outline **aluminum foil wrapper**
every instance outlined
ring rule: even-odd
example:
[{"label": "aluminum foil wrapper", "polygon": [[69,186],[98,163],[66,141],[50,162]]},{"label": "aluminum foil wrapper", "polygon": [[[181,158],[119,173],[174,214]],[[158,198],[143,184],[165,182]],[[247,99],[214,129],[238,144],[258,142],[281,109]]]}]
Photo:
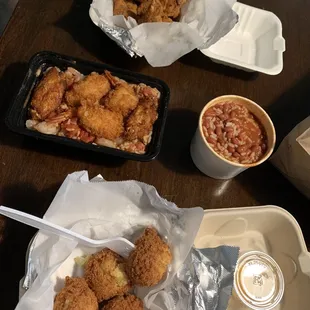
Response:
[{"label": "aluminum foil wrapper", "polygon": [[195,249],[194,247],[186,260],[176,275],[170,287],[166,288],[164,291],[170,295],[170,310],[223,310],[227,309],[229,299],[232,293],[235,270],[239,253],[239,247],[223,246],[215,248]]},{"label": "aluminum foil wrapper", "polygon": [[113,40],[122,48],[132,57],[137,55],[138,56],[142,56],[138,51],[133,48],[134,44],[135,44],[130,32],[127,30],[120,27],[115,26],[111,26],[101,21],[100,21],[98,26],[102,29],[109,38]]}]

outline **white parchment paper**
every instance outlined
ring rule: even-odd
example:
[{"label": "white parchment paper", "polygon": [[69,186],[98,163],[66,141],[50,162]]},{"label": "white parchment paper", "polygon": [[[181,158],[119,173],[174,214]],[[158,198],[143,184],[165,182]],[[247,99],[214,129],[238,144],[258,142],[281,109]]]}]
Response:
[{"label": "white parchment paper", "polygon": [[93,0],[89,13],[92,21],[121,46],[131,55],[145,56],[147,60],[152,66],[157,67],[168,66],[182,56],[197,48],[203,49],[209,47],[225,35],[234,27],[238,20],[238,15],[231,9],[236,0],[189,0],[182,8],[180,22],[166,23],[145,23],[138,25],[135,19],[130,17],[126,19],[122,16],[113,16],[113,0]]},{"label": "white parchment paper", "polygon": [[310,199],[310,116],[309,116],[295,127],[284,139],[276,152],[271,159],[271,161],[294,186],[308,198]]},{"label": "white parchment paper", "polygon": [[[203,216],[202,208],[180,209],[174,204],[160,197],[154,187],[137,181],[109,182],[103,182],[100,177],[93,181],[89,181],[87,172],[83,171],[71,174],[65,180],[44,217],[47,220],[73,230],[93,239],[102,239],[115,236],[123,236],[133,241],[145,226],[152,225],[165,237],[172,250],[173,260],[166,277],[157,285],[151,288],[139,288],[134,291],[143,300],[147,309],[157,309],[168,310],[167,306],[163,305],[159,306],[154,301],[158,293],[172,281],[173,277],[186,258],[192,246]],[[74,261],[75,257],[95,252],[97,250],[81,247],[75,242],[55,236],[46,234],[40,231],[34,241],[34,248],[30,256],[32,267],[38,275],[28,291],[24,294],[16,308],[20,310],[52,310],[54,297],[63,286],[65,276],[81,276],[83,272],[82,268],[77,266]]]}]

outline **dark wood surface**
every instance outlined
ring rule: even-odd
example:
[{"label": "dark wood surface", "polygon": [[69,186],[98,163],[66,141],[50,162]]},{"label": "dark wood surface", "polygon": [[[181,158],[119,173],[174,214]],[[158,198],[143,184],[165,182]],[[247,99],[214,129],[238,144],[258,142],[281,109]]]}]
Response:
[{"label": "dark wood surface", "polygon": [[0,37],[2,33],[11,16],[18,1],[19,0],[0,0]]},{"label": "dark wood surface", "polygon": [[[240,71],[213,63],[197,51],[190,53],[167,68],[151,68],[144,59],[132,59],[103,34],[91,21],[88,15],[90,0],[20,0],[0,42],[0,204],[19,209],[42,216],[49,205],[58,188],[68,173],[79,170],[87,169],[92,177],[100,173],[108,180],[122,180],[135,179],[154,185],[162,196],[175,202],[180,207],[200,206],[204,209],[272,204],[280,206],[291,212],[300,223],[308,244],[310,244],[310,235],[308,211],[309,202],[268,163],[249,170],[229,181],[214,180],[203,175],[193,165],[189,153],[189,143],[196,128],[199,112],[211,98],[225,94],[236,94],[249,97],[268,110],[275,124],[279,141],[301,120],[310,114],[310,22],[309,18],[310,2],[303,0],[244,0],[245,3],[272,11],[282,20],[287,49],[284,55],[284,70],[279,76],[271,76]],[[32,55],[40,50],[49,50],[94,61],[104,62],[163,79],[171,88],[171,99],[163,146],[158,159],[148,163],[126,161],[34,140],[10,132],[4,127],[3,117],[18,89],[27,67],[27,62]],[[0,309],[14,309],[18,299],[18,282],[24,273],[24,258],[27,245],[35,231],[23,225],[0,218],[1,241],[0,248]]]}]

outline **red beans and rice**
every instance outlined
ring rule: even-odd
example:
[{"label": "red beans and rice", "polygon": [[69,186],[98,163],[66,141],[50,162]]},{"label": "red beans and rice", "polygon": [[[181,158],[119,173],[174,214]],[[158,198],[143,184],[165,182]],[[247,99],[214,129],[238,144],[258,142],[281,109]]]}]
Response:
[{"label": "red beans and rice", "polygon": [[222,103],[218,103],[206,110],[202,118],[202,128],[205,138],[212,149],[219,155],[230,161],[242,164],[251,164],[257,162],[265,155],[267,148],[267,138],[265,130],[259,120],[243,105],[231,101],[227,101]]}]

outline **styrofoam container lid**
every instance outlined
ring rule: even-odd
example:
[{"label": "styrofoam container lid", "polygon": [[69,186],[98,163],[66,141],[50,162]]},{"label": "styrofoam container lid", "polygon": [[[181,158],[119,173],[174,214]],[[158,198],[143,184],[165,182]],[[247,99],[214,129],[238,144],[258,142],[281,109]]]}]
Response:
[{"label": "styrofoam container lid", "polygon": [[207,49],[202,49],[201,52],[205,55],[209,57],[215,62],[225,64],[229,66],[235,67],[249,71],[256,71],[265,73],[271,75],[279,74],[283,68],[283,53],[285,50],[285,40],[282,35],[282,24],[280,20],[274,13],[237,2],[233,5],[233,10],[239,15],[239,21],[230,32],[216,43]]},{"label": "styrofoam container lid", "polygon": [[284,289],[284,278],[281,269],[274,259],[265,253],[258,251],[250,251],[241,256],[238,261],[234,281],[234,289],[240,300],[251,309],[258,310],[270,310],[277,306],[283,297]]},{"label": "styrofoam container lid", "polygon": [[[284,294],[281,302],[272,310],[309,310],[310,274],[310,254],[307,249],[306,244],[301,229],[296,220],[290,213],[280,207],[268,205],[269,206],[257,206],[237,208],[206,210],[194,243],[196,248],[210,248],[223,245],[238,246],[240,249],[240,258],[245,254],[250,252],[257,251],[265,253],[274,260],[281,270],[284,278],[285,288]],[[249,310],[249,307],[242,302],[237,294],[236,290],[234,290],[228,306],[227,310]],[[230,179],[219,186],[214,193],[215,197],[223,194],[229,185]],[[268,263],[268,269],[268,273],[272,270],[277,270],[274,263],[269,258]],[[281,277],[277,271],[273,276],[274,281],[282,282]],[[269,289],[275,286],[269,284]],[[244,273],[248,269],[242,269]],[[243,288],[248,287],[244,283]],[[275,293],[279,291],[276,288]]]}]

